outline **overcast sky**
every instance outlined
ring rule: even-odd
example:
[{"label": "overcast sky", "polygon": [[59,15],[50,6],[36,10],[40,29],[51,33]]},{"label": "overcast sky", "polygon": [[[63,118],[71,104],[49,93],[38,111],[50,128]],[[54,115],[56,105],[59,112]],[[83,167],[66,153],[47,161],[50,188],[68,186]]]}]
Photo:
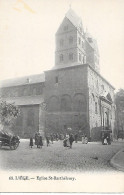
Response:
[{"label": "overcast sky", "polygon": [[34,74],[39,74],[45,70],[50,69],[54,66],[55,60],[55,34],[65,15],[68,10],[70,5],[77,15],[82,18],[84,29],[88,29],[89,33],[95,38],[97,39],[100,56],[100,65],[101,73],[116,89],[120,88],[124,88],[124,0],[0,0],[0,80]]}]

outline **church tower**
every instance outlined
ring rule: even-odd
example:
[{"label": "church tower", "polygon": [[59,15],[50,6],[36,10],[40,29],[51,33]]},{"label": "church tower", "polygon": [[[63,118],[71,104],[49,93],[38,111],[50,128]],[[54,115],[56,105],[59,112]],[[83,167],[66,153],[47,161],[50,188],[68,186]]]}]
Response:
[{"label": "church tower", "polygon": [[96,42],[93,38],[89,37],[88,33],[85,33],[83,27],[82,20],[76,15],[74,11],[70,8],[68,12],[66,14],[63,20],[56,33],[56,42],[55,61],[55,67],[53,68],[59,68],[89,63],[92,67],[98,71],[99,71],[99,67],[98,64],[99,58],[97,46]]}]

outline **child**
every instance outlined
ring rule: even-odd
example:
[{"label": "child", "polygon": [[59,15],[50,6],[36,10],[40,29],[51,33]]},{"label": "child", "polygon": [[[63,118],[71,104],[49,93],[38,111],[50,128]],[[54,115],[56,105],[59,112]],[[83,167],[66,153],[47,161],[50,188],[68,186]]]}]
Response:
[{"label": "child", "polygon": [[29,147],[30,145],[31,149],[33,145],[33,138],[31,136],[30,141]]}]

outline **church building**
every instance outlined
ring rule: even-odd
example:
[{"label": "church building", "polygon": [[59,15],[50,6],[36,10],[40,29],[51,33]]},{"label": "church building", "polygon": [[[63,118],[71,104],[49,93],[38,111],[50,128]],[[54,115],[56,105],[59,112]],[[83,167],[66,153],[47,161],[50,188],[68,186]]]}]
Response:
[{"label": "church building", "polygon": [[19,105],[21,113],[16,122],[15,127],[13,127],[20,137],[29,137],[35,133],[38,130],[43,133],[57,133],[64,134],[68,132],[81,135],[85,134],[92,140],[100,140],[101,130],[105,129],[111,130],[114,137],[115,110],[114,93],[114,88],[106,79],[101,76],[100,72],[99,53],[96,40],[87,32],[84,32],[82,21],[74,12],[71,8],[66,14],[55,35],[56,46],[55,57],[55,66],[50,70],[46,71],[42,74],[29,76],[21,78],[5,80],[1,84],[1,95],[3,99],[9,102],[15,102],[16,105]]}]

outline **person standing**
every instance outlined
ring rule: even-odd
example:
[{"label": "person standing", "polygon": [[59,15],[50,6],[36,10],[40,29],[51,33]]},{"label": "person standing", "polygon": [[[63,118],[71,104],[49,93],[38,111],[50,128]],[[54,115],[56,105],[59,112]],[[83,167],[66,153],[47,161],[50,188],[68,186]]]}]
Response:
[{"label": "person standing", "polygon": [[33,143],[33,139],[34,138],[30,137],[30,143],[29,145],[32,149]]},{"label": "person standing", "polygon": [[72,148],[72,144],[74,140],[74,138],[72,134],[69,136],[69,138],[70,148]]},{"label": "person standing", "polygon": [[75,137],[75,143],[77,143],[78,138],[78,134],[76,132]]},{"label": "person standing", "polygon": [[35,146],[36,144],[38,149],[39,136],[39,132],[36,132],[35,135]]},{"label": "person standing", "polygon": [[39,147],[41,147],[42,149],[43,143],[42,136],[40,134],[39,139]]},{"label": "person standing", "polygon": [[48,148],[50,141],[49,143],[49,138],[50,137],[46,136],[46,140],[47,146]]},{"label": "person standing", "polygon": [[52,133],[50,137],[51,138],[51,142],[53,145],[53,138],[54,140]]}]

